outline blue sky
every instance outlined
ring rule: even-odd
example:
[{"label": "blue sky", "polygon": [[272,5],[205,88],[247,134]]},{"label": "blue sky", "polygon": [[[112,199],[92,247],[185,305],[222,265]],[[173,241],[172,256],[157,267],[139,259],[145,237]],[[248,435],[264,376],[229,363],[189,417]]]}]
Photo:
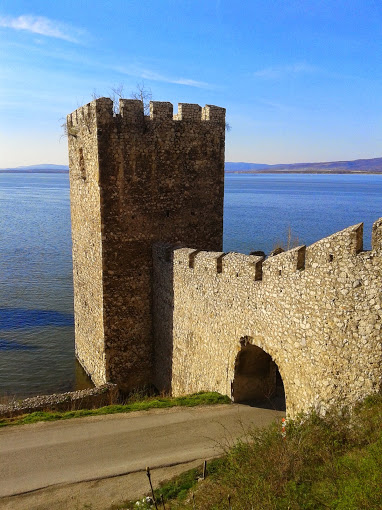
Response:
[{"label": "blue sky", "polygon": [[67,142],[61,135],[61,125],[66,114],[90,100],[93,91],[108,96],[111,88],[123,84],[126,98],[140,81],[152,90],[153,99],[174,103],[183,102],[218,105],[227,108],[227,119],[232,128],[227,135],[226,160],[277,163],[346,160],[382,156],[382,2],[378,0],[261,0],[244,1],[224,0],[63,0],[56,2],[45,0],[0,0],[0,167],[46,163],[67,164]]}]

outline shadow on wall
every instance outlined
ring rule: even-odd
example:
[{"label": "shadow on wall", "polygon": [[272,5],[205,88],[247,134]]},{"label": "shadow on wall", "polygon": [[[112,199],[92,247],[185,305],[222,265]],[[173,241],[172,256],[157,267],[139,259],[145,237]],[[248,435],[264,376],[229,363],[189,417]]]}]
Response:
[{"label": "shadow on wall", "polygon": [[174,298],[173,282],[174,278],[173,273],[173,246],[166,243],[158,243],[153,246],[153,318],[154,354],[154,374],[153,383],[156,388],[162,391],[171,392],[172,378],[173,342],[173,320]]},{"label": "shadow on wall", "polygon": [[276,363],[272,360],[271,356],[258,346],[251,344],[251,337],[243,337],[240,339],[241,349],[236,358],[235,364],[234,379],[232,385],[232,397],[234,402],[241,403],[255,407],[280,410],[285,411],[286,407],[285,393],[282,379]]}]

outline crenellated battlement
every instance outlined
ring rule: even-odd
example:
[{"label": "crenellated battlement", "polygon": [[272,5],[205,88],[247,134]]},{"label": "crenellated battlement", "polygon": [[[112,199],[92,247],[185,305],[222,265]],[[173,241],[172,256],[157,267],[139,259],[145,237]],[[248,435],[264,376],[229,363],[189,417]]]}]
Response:
[{"label": "crenellated battlement", "polygon": [[[173,258],[174,265],[190,272],[196,276],[213,276],[219,275],[223,278],[239,278],[244,277],[253,281],[262,281],[266,283],[274,281],[303,272],[313,270],[317,272],[321,270],[326,273],[330,269],[335,273],[338,269],[342,270],[344,264],[361,263],[365,262],[365,257],[357,256],[366,253],[362,251],[363,245],[363,224],[360,223],[333,234],[309,246],[300,246],[265,259],[261,256],[247,255],[240,253],[211,252],[196,250],[192,248],[175,248]],[[378,256],[382,248],[382,218],[374,222],[372,234],[372,256]]]},{"label": "crenellated battlement", "polygon": [[374,223],[372,229],[372,250],[376,252],[380,252],[382,249],[382,217],[375,222]]},{"label": "crenellated battlement", "polygon": [[253,256],[232,252],[228,253],[220,252],[209,252],[197,250],[189,248],[174,248],[174,264],[183,268],[192,270],[196,274],[204,274],[208,273],[212,275],[219,274],[229,277],[233,276],[237,277],[242,276],[250,277],[256,280],[261,280],[263,257]]},{"label": "crenellated battlement", "polygon": [[142,125],[144,121],[161,122],[179,122],[183,121],[188,123],[195,122],[205,122],[225,127],[225,108],[209,105],[202,107],[197,104],[181,103],[178,104],[178,112],[174,115],[172,103],[168,102],[150,101],[150,116],[145,116],[142,101],[133,99],[119,99],[119,113],[115,114],[113,102],[110,98],[103,97],[95,100],[79,108],[67,116],[67,123],[69,135],[73,134],[70,128],[77,128],[83,125],[89,126],[94,123],[98,126],[113,122],[117,123],[119,119],[130,125]]},{"label": "crenellated battlement", "polygon": [[306,260],[305,264],[307,270],[312,267],[324,266],[329,263],[332,263],[341,260],[347,259],[361,252],[363,248],[363,224],[361,223],[347,228],[315,243],[307,248],[306,253]]},{"label": "crenellated battlement", "polygon": [[305,268],[305,258],[306,246],[300,246],[281,253],[267,259],[263,265],[263,278],[266,282],[269,278],[276,277],[285,277]]},{"label": "crenellated battlement", "polygon": [[244,276],[250,278],[254,281],[258,281],[262,279],[263,257],[247,255],[232,252],[225,255],[222,260],[222,273],[228,277],[232,277],[236,278]]},{"label": "crenellated battlement", "polygon": [[71,135],[70,128],[79,128],[84,126],[89,128],[92,125],[106,122],[111,122],[113,117],[113,101],[109,98],[99,98],[77,109],[67,116],[67,124],[69,137]]}]

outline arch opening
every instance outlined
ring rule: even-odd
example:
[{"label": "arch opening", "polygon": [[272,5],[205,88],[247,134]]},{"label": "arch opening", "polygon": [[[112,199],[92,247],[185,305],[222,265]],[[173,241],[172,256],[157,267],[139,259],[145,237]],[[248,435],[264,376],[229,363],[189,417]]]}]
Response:
[{"label": "arch opening", "polygon": [[257,407],[267,408],[281,410],[285,411],[286,407],[285,394],[282,378],[277,365],[273,360],[271,356],[258,346],[252,344],[249,337],[243,337],[240,341],[241,345],[241,349],[237,355],[235,363],[234,374],[234,378],[232,386],[232,398],[234,402],[243,403]]}]

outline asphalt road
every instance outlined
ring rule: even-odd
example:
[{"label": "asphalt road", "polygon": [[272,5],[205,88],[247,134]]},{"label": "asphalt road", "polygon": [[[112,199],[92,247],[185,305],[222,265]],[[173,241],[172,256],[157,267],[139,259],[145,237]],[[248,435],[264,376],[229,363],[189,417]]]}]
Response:
[{"label": "asphalt road", "polygon": [[[174,466],[198,462],[219,455],[225,446],[233,443],[234,439],[242,435],[253,424],[262,426],[285,414],[281,412],[235,404],[192,408],[177,408],[76,419],[61,422],[41,423],[0,429],[0,508],[53,508],[51,504],[44,507],[44,495],[69,486],[74,487],[79,484],[82,488],[76,492],[84,496],[76,501],[76,506],[66,506],[66,508],[83,508],[84,500],[94,508],[104,508],[96,491],[83,490],[86,483],[93,481],[108,481],[122,477],[125,483],[120,500],[138,496],[147,491],[147,479],[142,475],[146,466],[161,473],[157,480],[166,478],[166,468],[172,474]],[[138,474],[142,482],[134,485],[134,496],[129,490],[129,475]],[[104,506],[108,500],[108,490],[101,492],[104,496]],[[39,497],[35,507],[28,496]],[[113,499],[118,500],[118,488],[115,492]],[[53,498],[57,504],[57,494]]]}]

